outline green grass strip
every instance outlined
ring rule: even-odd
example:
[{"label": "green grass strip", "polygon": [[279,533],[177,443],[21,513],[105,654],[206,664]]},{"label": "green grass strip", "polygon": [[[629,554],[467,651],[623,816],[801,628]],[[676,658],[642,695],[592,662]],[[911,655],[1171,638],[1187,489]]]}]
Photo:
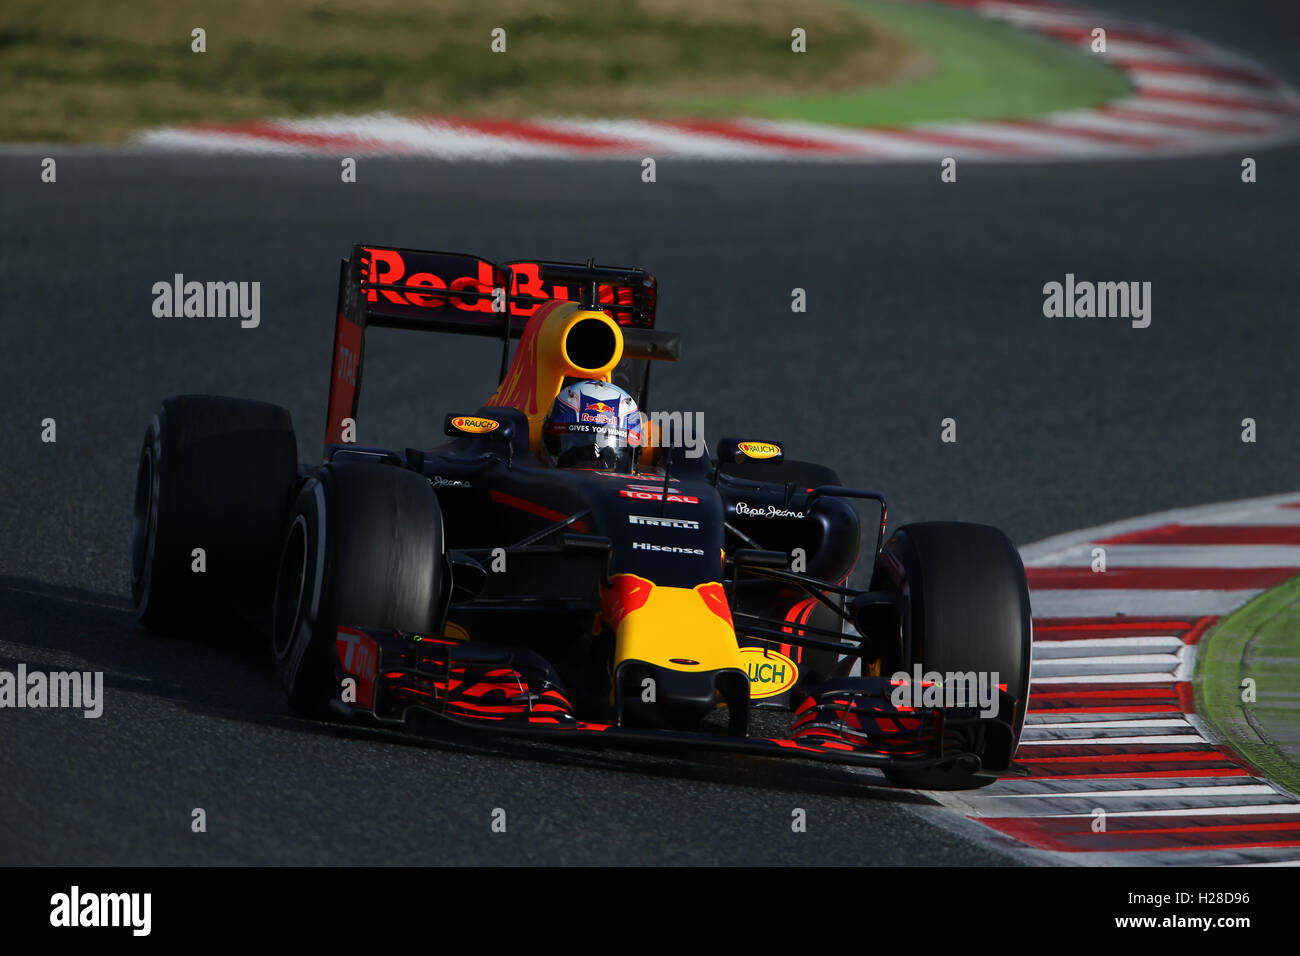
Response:
[{"label": "green grass strip", "polygon": [[[883,0],[850,0],[851,4],[925,52],[933,67],[915,79],[859,90],[777,96],[706,97],[680,101],[684,111],[862,126],[889,126],[932,121],[1030,119],[1058,111],[1094,107],[1131,92],[1123,73],[1101,56],[1011,24],[936,3],[906,4]],[[817,36],[809,35],[807,57],[817,55]]]},{"label": "green grass strip", "polygon": [[[1300,795],[1300,576],[1264,593],[1226,618],[1202,640],[1198,653],[1194,682],[1197,710],[1230,745],[1271,780]],[[1243,682],[1254,680],[1255,701],[1243,702]]]}]

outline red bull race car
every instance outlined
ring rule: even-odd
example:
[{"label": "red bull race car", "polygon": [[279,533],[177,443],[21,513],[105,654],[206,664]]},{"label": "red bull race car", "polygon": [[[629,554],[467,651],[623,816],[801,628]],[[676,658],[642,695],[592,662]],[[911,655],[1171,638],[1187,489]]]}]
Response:
[{"label": "red bull race car", "polygon": [[[886,533],[886,502],[880,493],[845,487],[831,467],[789,458],[777,436],[743,434],[709,449],[679,413],[647,413],[651,367],[680,357],[680,337],[655,327],[657,281],[640,269],[539,261],[494,263],[474,256],[357,244],[341,266],[323,457],[299,465],[290,413],[266,402],[188,394],[164,400],[144,435],[135,494],[132,563],[133,603],[142,626],[170,634],[234,613],[264,626],[290,706],[301,715],[403,725],[417,715],[509,733],[626,747],[649,742],[877,767],[896,785],[932,789],[977,788],[1011,772],[1030,693],[1031,610],[1025,573],[1014,545],[997,529],[968,523],[919,523]],[[503,353],[498,384],[482,404],[448,411],[439,443],[396,450],[355,442],[367,328],[379,327],[499,338]],[[866,589],[847,584],[866,547],[871,575]]]}]

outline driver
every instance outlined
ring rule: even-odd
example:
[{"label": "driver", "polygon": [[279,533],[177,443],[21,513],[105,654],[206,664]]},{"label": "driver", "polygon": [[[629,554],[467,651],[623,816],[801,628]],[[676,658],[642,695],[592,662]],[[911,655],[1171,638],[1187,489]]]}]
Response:
[{"label": "driver", "polygon": [[542,432],[544,456],[555,467],[581,467],[631,472],[642,443],[642,423],[636,404],[630,395],[618,386],[602,381],[586,380],[574,382],[561,389],[544,423]]}]

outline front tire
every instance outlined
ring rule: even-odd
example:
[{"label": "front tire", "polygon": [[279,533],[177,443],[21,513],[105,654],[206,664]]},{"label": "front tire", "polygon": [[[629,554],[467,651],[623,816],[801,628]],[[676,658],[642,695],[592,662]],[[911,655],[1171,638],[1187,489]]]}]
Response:
[{"label": "front tire", "polygon": [[397,466],[340,461],[327,466],[302,488],[291,510],[280,553],[272,626],[272,649],[278,677],[296,714],[323,717],[329,700],[340,694],[334,659],[336,634],[340,626],[394,629],[427,635],[439,633],[447,602],[442,519],[436,495],[425,477]]},{"label": "front tire", "polygon": [[923,672],[996,674],[1015,703],[1014,715],[997,715],[1011,727],[983,720],[964,743],[978,752],[982,766],[976,771],[953,762],[929,768],[894,767],[886,770],[887,779],[906,788],[940,790],[967,789],[989,785],[1010,767],[1024,722],[1028,702],[1032,645],[1032,616],[1026,574],[1017,550],[1006,534],[992,527],[969,523],[937,522],[904,526],[893,533],[877,560],[873,589],[894,589],[900,596],[902,668],[910,673],[917,664]]},{"label": "front tire", "polygon": [[279,537],[297,471],[296,442],[289,411],[267,403],[207,395],[185,395],[165,399],[146,432],[138,465],[134,503],[131,569],[133,605],[140,625],[152,630],[173,632],[217,619],[233,609],[245,609],[259,618],[269,606],[274,586]]}]

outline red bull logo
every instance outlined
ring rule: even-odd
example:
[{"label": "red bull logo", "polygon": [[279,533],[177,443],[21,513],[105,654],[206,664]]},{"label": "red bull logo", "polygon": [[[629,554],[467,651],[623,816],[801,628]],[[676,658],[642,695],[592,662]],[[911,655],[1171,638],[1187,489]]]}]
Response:
[{"label": "red bull logo", "polygon": [[[541,280],[541,269],[539,263],[515,262],[509,264],[511,288],[512,295],[519,295],[550,298],[562,301],[579,301],[579,288]],[[598,285],[598,304],[616,303],[622,305],[631,306],[634,300],[632,289],[624,286]],[[532,316],[539,306],[518,304],[511,307],[515,315]]]},{"label": "red bull logo", "polygon": [[717,581],[697,586],[696,590],[712,612],[725,621],[730,626],[734,626],[725,590],[722,584]]},{"label": "red bull logo", "polygon": [[585,404],[579,416],[580,422],[586,422],[610,425],[618,425],[617,411],[613,406],[601,401],[594,401]]},{"label": "red bull logo", "polygon": [[451,307],[463,311],[493,313],[493,304],[490,298],[465,298],[450,294],[434,294],[462,291],[481,293],[493,293],[498,276],[492,264],[481,260],[474,263],[477,274],[453,277],[449,282],[445,277],[428,272],[407,273],[407,264],[399,250],[377,248],[366,248],[370,259],[366,280],[369,285],[398,285],[428,287],[429,293],[370,288],[366,292],[367,302],[374,303],[384,301],[403,306],[410,305],[427,308]]},{"label": "red bull logo", "polygon": [[626,615],[643,607],[649,599],[650,593],[654,586],[653,582],[633,574],[620,574],[614,576],[611,587],[602,591],[602,617],[611,628],[616,629]]}]

